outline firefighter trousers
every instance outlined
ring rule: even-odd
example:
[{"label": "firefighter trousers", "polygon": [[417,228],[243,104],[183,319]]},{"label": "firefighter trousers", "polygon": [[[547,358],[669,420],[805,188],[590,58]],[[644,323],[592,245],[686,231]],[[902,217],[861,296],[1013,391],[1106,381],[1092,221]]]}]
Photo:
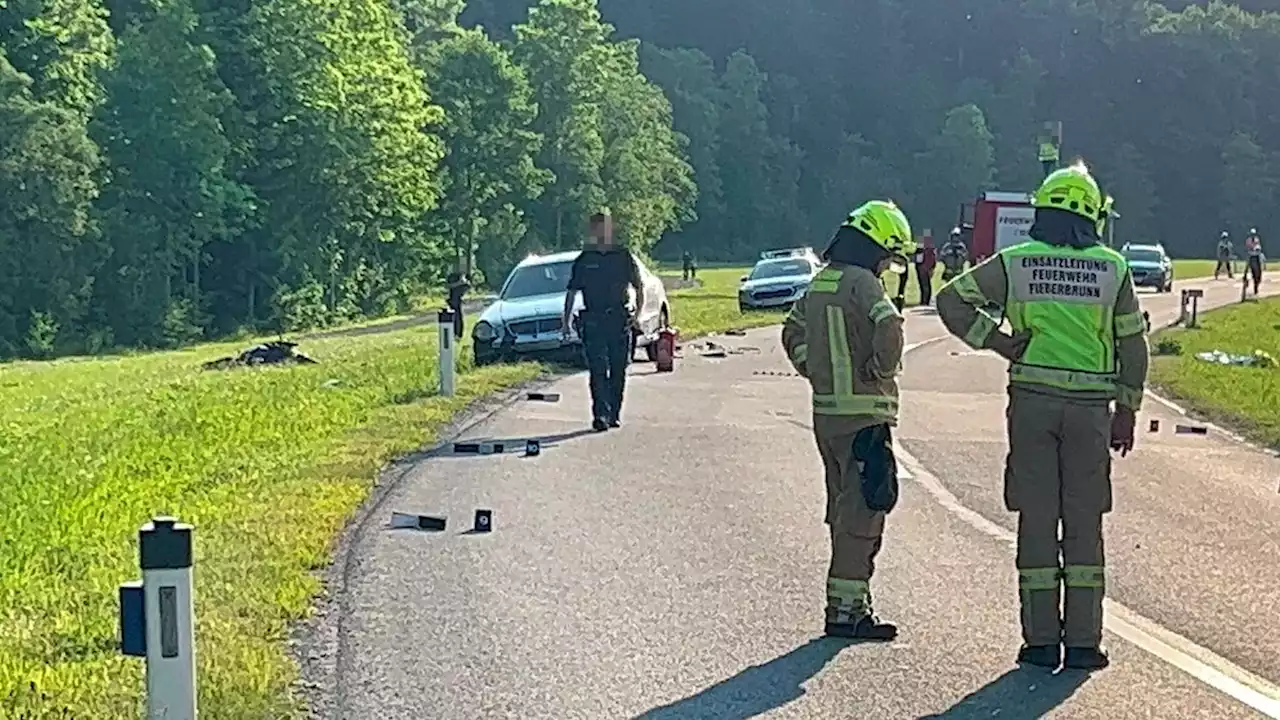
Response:
[{"label": "firefighter trousers", "polygon": [[1023,641],[1028,645],[1038,646],[1062,644],[1068,647],[1097,648],[1101,641],[1105,584],[1102,518],[1112,505],[1110,438],[1111,413],[1108,405],[1072,401],[1011,387],[1007,413],[1009,449],[1005,473],[1005,501],[1008,509],[1019,513],[1016,564],[1018,570]]},{"label": "firefighter trousers", "polygon": [[896,504],[898,484],[890,427],[886,423],[849,432],[846,417],[814,416],[814,429],[817,445],[824,465],[827,496],[825,520],[830,529],[832,549],[827,584],[827,621],[833,623],[851,623],[872,612],[870,581],[875,569],[875,560],[881,548],[886,513]]}]

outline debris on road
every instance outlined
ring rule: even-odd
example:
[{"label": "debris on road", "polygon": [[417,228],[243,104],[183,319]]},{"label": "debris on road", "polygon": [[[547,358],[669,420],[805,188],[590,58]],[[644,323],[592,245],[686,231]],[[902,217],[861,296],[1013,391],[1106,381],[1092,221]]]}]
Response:
[{"label": "debris on road", "polygon": [[1256,350],[1250,355],[1233,354],[1218,350],[1214,350],[1195,354],[1197,359],[1210,363],[1246,367],[1269,368],[1276,367],[1277,363],[1273,356],[1262,350]]},{"label": "debris on road", "polygon": [[530,439],[526,441],[525,457],[536,457],[540,455],[540,442],[534,439]]},{"label": "debris on road", "polygon": [[799,373],[782,371],[753,371],[753,375],[760,376],[783,377],[793,377],[797,378],[801,377]]},{"label": "debris on road", "polygon": [[486,533],[492,531],[492,510],[484,509],[476,509],[472,531],[478,533]]},{"label": "debris on road", "polygon": [[727,336],[746,336],[747,334],[746,330],[738,328],[728,329],[724,334]]},{"label": "debris on road", "polygon": [[559,402],[561,397],[559,393],[528,392],[526,398],[527,400],[531,401],[554,402]]},{"label": "debris on road", "polygon": [[715,358],[723,358],[727,357],[728,353],[726,348],[713,342],[709,341],[705,343],[705,350],[700,354],[704,357]]},{"label": "debris on road", "polygon": [[457,454],[479,454],[483,455],[494,454],[504,454],[509,448],[513,448],[517,444],[507,441],[498,441],[496,442],[455,442],[453,445],[453,452]]},{"label": "debris on road", "polygon": [[447,518],[394,512],[391,518],[390,527],[396,529],[417,529],[433,531],[442,531],[446,529]]},{"label": "debris on road", "polygon": [[314,360],[301,353],[296,352],[297,343],[292,342],[281,339],[255,346],[236,356],[230,356],[204,363],[202,367],[206,370],[222,370],[240,367],[279,364],[318,364]]},{"label": "debris on road", "polygon": [[1184,434],[1207,435],[1208,428],[1205,426],[1198,426],[1176,425],[1175,428],[1175,434]]}]

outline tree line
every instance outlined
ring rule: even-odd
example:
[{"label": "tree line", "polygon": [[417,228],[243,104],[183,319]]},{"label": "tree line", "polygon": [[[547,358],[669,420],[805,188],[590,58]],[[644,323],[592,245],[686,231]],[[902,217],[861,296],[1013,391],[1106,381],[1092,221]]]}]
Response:
[{"label": "tree line", "polygon": [[749,261],[766,247],[822,243],[852,204],[868,197],[893,197],[907,209],[917,229],[944,235],[958,220],[960,206],[984,189],[1031,191],[1042,176],[1034,145],[1043,121],[1064,123],[1064,160],[1083,155],[1118,201],[1117,241],[1161,241],[1177,256],[1208,256],[1220,231],[1270,233],[1280,223],[1280,63],[1280,19],[1271,0],[1241,3],[1134,0],[877,0],[871,3],[814,0],[603,0],[417,0],[6,0],[0,17],[0,356],[35,356],[127,346],[167,346],[247,329],[296,329],[400,309],[462,259],[478,282],[496,283],[528,251],[576,246],[585,216],[602,205],[611,208],[625,243],[656,258]]},{"label": "tree line", "polygon": [[124,347],[166,347],[246,329],[295,329],[398,310],[461,263],[476,281],[500,281],[514,260],[529,250],[576,246],[589,212],[609,206],[626,241],[641,252],[692,214],[696,189],[665,95],[640,72],[638,42],[616,39],[592,0],[545,0],[526,10],[502,43],[458,22],[464,0],[10,0],[0,3],[0,357],[37,357]]},{"label": "tree line", "polygon": [[[1030,191],[1043,176],[1036,155],[1037,135],[1045,120],[1064,123],[1064,162],[1082,155],[1117,201],[1117,241],[1160,241],[1178,255],[1209,257],[1222,229],[1240,238],[1252,227],[1280,236],[1280,92],[1280,17],[1276,0],[1213,2],[1126,0],[881,0],[854,3],[843,0],[601,0],[602,9],[623,36],[644,38],[643,69],[665,89],[674,106],[676,127],[686,138],[700,193],[696,221],[669,235],[654,251],[667,258],[688,250],[706,258],[750,260],[759,249],[801,241],[821,244],[854,201],[871,196],[891,196],[905,206],[917,229],[944,236],[959,219],[960,206],[982,190]],[[526,3],[521,0],[474,0],[463,18],[497,28],[511,25]]]}]

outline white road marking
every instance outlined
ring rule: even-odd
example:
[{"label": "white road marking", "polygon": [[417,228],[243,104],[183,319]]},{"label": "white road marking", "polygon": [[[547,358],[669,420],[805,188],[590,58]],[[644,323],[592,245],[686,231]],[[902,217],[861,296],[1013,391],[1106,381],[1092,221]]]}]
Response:
[{"label": "white road marking", "polygon": [[[1205,684],[1271,718],[1280,719],[1280,687],[1150,620],[1116,601],[1106,598],[1104,602],[1105,615],[1104,626],[1109,631]],[[899,443],[895,441],[895,452],[900,465],[908,467],[915,482],[927,491],[947,510],[977,530],[1011,547],[1016,547],[1016,535],[967,507]],[[944,336],[912,344],[904,348],[904,354],[948,337]]]}]

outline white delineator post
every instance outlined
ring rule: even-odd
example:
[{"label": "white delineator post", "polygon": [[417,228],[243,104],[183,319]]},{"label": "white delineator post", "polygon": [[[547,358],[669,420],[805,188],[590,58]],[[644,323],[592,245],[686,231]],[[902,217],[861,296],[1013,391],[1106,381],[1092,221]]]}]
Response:
[{"label": "white delineator post", "polygon": [[439,360],[440,394],[446,397],[454,397],[456,389],[455,367],[454,316],[453,311],[446,309],[440,311],[438,315],[439,344]]},{"label": "white delineator post", "polygon": [[149,720],[195,720],[197,715],[193,572],[193,527],[168,517],[158,517],[142,527],[139,533],[140,559],[145,606],[147,712]]}]

